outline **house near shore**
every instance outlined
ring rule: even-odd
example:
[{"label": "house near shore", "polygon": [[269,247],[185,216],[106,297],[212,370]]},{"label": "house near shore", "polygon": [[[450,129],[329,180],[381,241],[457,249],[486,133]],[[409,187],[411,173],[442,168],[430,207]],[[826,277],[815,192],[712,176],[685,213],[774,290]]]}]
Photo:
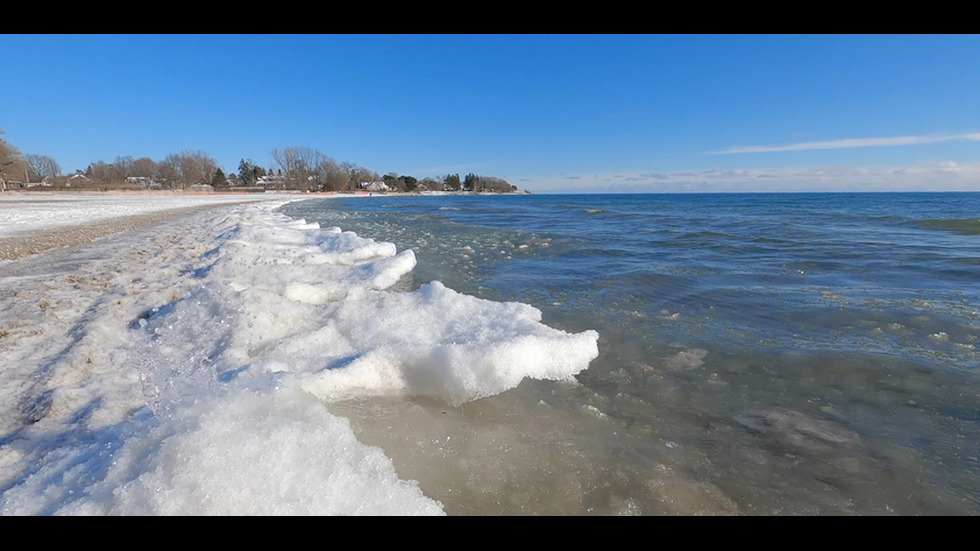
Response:
[{"label": "house near shore", "polygon": [[145,177],[131,176],[125,178],[125,183],[130,184],[137,185],[143,188],[157,190],[162,189],[162,184],[153,180],[151,177]]},{"label": "house near shore", "polygon": [[282,176],[270,175],[260,176],[256,181],[255,185],[268,189],[275,189],[278,187],[284,187],[286,182]]},{"label": "house near shore", "polygon": [[388,191],[390,190],[389,186],[382,181],[377,181],[373,182],[365,182],[360,184],[360,187],[362,190],[375,192]]}]

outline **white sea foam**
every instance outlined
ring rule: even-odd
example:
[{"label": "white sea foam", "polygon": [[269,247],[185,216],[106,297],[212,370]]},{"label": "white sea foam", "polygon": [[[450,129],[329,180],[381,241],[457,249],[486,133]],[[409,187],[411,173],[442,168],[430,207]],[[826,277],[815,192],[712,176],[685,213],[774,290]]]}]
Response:
[{"label": "white sea foam", "polygon": [[[116,255],[80,277],[75,293],[44,282],[24,287],[0,312],[0,329],[23,339],[0,341],[9,360],[0,362],[7,382],[0,387],[5,419],[0,435],[0,514],[441,514],[440,504],[424,496],[413,482],[400,480],[383,451],[358,443],[346,419],[329,414],[325,402],[370,394],[422,396],[457,405],[514,388],[524,377],[570,381],[598,355],[596,332],[572,334],[541,324],[541,312],[526,304],[493,302],[463,295],[435,281],[409,293],[389,290],[416,267],[414,252],[348,232],[290,219],[273,211],[282,201],[227,208],[188,217],[172,236],[159,236],[170,248],[148,249],[144,231],[101,245]],[[40,296],[58,307],[55,320],[37,312],[29,323],[52,337],[35,339],[18,321]]]}]

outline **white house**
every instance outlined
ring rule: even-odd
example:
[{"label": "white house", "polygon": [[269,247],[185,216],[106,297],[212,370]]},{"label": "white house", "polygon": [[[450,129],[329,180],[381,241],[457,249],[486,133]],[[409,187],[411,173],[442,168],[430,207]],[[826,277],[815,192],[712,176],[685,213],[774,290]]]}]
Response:
[{"label": "white house", "polygon": [[382,181],[377,181],[373,182],[365,182],[360,184],[361,190],[372,191],[389,191],[390,188]]}]

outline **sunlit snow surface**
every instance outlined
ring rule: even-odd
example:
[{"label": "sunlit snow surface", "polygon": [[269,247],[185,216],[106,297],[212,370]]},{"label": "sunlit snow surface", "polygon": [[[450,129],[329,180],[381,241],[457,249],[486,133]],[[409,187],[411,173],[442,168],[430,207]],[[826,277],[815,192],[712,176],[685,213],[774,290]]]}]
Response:
[{"label": "sunlit snow surface", "polygon": [[116,196],[85,194],[47,194],[38,193],[22,195],[5,194],[0,201],[0,238],[36,231],[104,220],[125,216],[153,213],[165,210],[215,204],[265,200],[265,195],[144,195]]},{"label": "sunlit snow surface", "polygon": [[228,206],[177,218],[173,223],[120,235],[76,250],[62,249],[0,266],[0,514],[442,514],[441,504],[424,496],[415,482],[400,480],[382,450],[358,443],[347,420],[327,412],[327,402],[365,395],[415,395],[457,405],[514,388],[524,377],[569,381],[599,355],[595,331],[571,334],[543,325],[540,311],[525,304],[494,302],[463,295],[435,281],[411,292],[394,290],[417,263],[412,250],[396,251],[394,245],[288,218],[274,211],[286,201],[266,201],[259,204]]}]

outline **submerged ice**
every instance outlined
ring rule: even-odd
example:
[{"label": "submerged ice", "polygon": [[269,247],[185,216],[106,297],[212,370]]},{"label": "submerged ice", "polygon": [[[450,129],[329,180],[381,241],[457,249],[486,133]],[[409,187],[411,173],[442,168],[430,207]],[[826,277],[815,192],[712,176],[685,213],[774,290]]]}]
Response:
[{"label": "submerged ice", "polygon": [[[99,424],[88,428],[72,404],[46,406],[51,419],[0,434],[0,514],[441,514],[440,504],[423,496],[415,483],[399,480],[381,450],[359,444],[346,420],[329,414],[323,403],[368,395],[419,396],[457,405],[513,389],[525,378],[571,381],[598,356],[597,332],[570,333],[542,324],[541,312],[527,304],[489,301],[459,293],[436,281],[411,291],[393,289],[417,264],[412,250],[397,251],[395,245],[278,214],[270,203],[224,209],[194,218],[199,227],[182,228],[212,236],[200,241],[185,266],[169,265],[160,271],[181,282],[167,295],[163,279],[145,296],[160,300],[128,320],[118,320],[110,290],[74,326],[75,335],[61,354],[49,353],[55,375],[31,394],[57,401],[81,391],[88,393],[92,407],[130,412],[113,424],[102,414],[88,415]],[[111,358],[127,357],[125,364],[102,366],[88,378],[77,374],[60,388],[57,362],[95,338],[98,332]],[[131,272],[115,280],[140,281],[140,259],[118,267]],[[140,396],[117,397],[136,387]],[[55,411],[63,411],[60,424],[53,421]],[[128,383],[100,381],[114,376]]]}]

